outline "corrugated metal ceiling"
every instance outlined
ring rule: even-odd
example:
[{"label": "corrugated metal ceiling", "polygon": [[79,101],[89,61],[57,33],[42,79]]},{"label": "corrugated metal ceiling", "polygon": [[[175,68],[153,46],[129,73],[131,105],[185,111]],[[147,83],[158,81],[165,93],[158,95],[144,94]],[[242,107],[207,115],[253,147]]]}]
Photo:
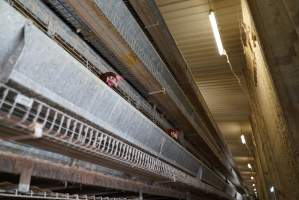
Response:
[{"label": "corrugated metal ceiling", "polygon": [[[209,10],[213,9],[217,19],[223,44],[231,62],[234,70],[243,83],[242,70],[245,62],[240,37],[240,31],[241,11],[240,0],[155,0],[164,18],[169,29],[188,65],[198,86],[204,97],[210,110],[218,125],[232,153],[235,157],[235,161],[240,170],[241,174],[245,174],[249,171],[246,169],[247,161],[253,160],[247,150],[240,142],[240,137],[241,133],[250,134],[249,116],[250,112],[247,97],[227,63],[225,56],[219,56],[209,21]],[[243,176],[248,183],[250,176]]]}]

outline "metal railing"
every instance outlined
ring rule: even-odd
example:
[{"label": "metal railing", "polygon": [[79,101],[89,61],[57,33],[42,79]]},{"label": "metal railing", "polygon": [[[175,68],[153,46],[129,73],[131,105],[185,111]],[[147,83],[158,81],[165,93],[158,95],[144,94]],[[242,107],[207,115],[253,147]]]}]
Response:
[{"label": "metal railing", "polygon": [[[175,180],[176,176],[182,175],[183,173],[161,160],[137,148],[90,125],[60,111],[36,99],[27,97],[14,89],[4,85],[0,85],[0,122],[4,119],[6,125],[10,124],[10,126],[23,129],[34,133],[33,137],[44,137],[55,142],[63,143],[64,145],[104,158],[120,162],[123,164],[151,172],[155,174]],[[13,121],[13,123],[7,123],[8,120]]]},{"label": "metal railing", "polygon": [[[128,198],[118,198],[104,197],[96,195],[84,195],[63,193],[43,192],[38,192],[32,191],[32,190],[26,193],[20,192],[17,190],[0,190],[0,197],[14,198],[18,198],[25,199],[23,198],[34,199],[42,199],[61,200],[128,200]],[[131,200],[133,200],[132,197]]]}]

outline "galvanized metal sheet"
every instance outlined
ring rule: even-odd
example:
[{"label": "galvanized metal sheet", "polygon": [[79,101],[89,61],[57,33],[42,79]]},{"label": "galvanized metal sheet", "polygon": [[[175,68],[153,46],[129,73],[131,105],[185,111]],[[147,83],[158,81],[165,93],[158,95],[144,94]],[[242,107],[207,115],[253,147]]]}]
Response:
[{"label": "galvanized metal sheet", "polygon": [[[11,71],[5,78],[20,85],[50,101],[94,123],[120,137],[156,155],[193,174],[197,172],[199,165],[199,161],[165,134],[164,132],[106,85],[64,50],[36,28],[28,23],[26,26],[26,21],[9,7],[5,8],[1,4],[1,25],[0,30],[2,37],[8,36],[12,39],[4,43],[3,47],[12,49],[11,57],[17,55],[14,59],[10,60],[3,58],[2,62],[10,63],[2,69]],[[167,141],[168,148],[173,150],[171,152],[159,154],[162,140]],[[16,49],[10,46],[13,44],[19,46],[22,52],[18,55]],[[20,33],[24,34],[20,41]]]}]

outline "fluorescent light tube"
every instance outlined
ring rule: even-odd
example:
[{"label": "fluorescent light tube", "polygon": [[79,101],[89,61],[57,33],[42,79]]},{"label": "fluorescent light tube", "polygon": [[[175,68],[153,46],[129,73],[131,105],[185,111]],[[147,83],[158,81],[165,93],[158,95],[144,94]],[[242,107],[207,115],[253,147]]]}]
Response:
[{"label": "fluorescent light tube", "polygon": [[241,138],[241,140],[242,144],[246,144],[246,140],[244,135],[242,133]]},{"label": "fluorescent light tube", "polygon": [[252,169],[252,167],[250,163],[247,164],[249,165],[247,165],[249,169]]},{"label": "fluorescent light tube", "polygon": [[218,28],[218,27],[215,15],[213,11],[210,11],[209,17],[210,21],[210,22],[214,36],[217,46],[219,54],[220,55],[225,55],[225,51],[223,47],[220,35]]}]

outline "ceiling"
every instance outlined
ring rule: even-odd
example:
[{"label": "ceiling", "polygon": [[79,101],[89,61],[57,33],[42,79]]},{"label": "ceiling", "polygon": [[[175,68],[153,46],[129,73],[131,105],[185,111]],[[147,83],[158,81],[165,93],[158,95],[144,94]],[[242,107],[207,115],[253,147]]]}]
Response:
[{"label": "ceiling", "polygon": [[[249,119],[250,112],[245,88],[242,73],[245,61],[240,36],[239,28],[241,17],[241,9],[240,0],[155,0],[165,21],[178,47],[191,70],[194,79],[204,97],[209,108],[220,129],[227,144],[234,157],[235,162],[239,169],[245,184],[251,189],[253,181],[249,178],[254,174],[247,166],[249,161],[254,167],[254,161],[246,146],[241,144],[240,138],[241,134],[245,135],[248,141],[251,136],[251,129]],[[232,65],[232,70],[229,66],[225,56],[220,56],[214,39],[209,20],[209,12],[211,8],[214,11],[216,16],[224,48]],[[237,80],[240,79],[240,84]]]}]

